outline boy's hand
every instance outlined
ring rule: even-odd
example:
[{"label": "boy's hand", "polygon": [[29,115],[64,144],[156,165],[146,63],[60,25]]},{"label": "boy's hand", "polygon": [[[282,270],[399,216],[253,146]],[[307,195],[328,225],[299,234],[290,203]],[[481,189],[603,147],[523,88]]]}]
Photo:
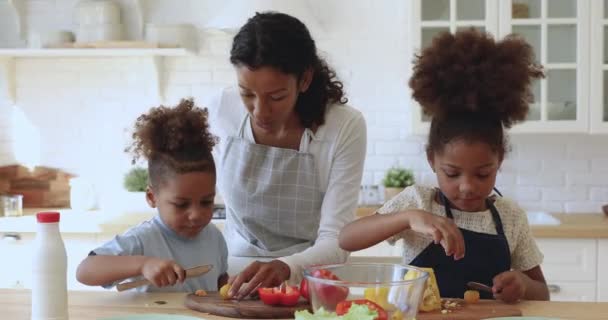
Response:
[{"label": "boy's hand", "polygon": [[183,283],[185,279],[185,270],[173,261],[153,257],[146,259],[142,267],[142,276],[158,287],[172,286],[178,283]]},{"label": "boy's hand", "polygon": [[465,246],[462,234],[452,219],[439,216],[433,214],[422,210],[412,210],[409,216],[409,225],[411,230],[431,236],[436,244],[441,244],[445,250],[446,255],[453,255],[455,260],[458,260],[464,257],[465,253]]},{"label": "boy's hand", "polygon": [[524,298],[526,293],[526,275],[519,271],[506,271],[494,277],[492,290],[493,290],[495,298],[502,300],[508,303],[513,303],[519,300]]}]

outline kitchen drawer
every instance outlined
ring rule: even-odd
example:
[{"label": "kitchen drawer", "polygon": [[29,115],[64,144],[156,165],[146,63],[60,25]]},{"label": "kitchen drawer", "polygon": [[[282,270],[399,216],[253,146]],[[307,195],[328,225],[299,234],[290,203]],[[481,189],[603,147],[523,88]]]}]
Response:
[{"label": "kitchen drawer", "polygon": [[596,281],[597,277],[597,241],[594,239],[566,239],[544,238],[535,240],[544,256],[544,260],[542,267],[547,282],[576,281]]},{"label": "kitchen drawer", "polygon": [[597,297],[596,292],[597,284],[593,281],[569,282],[550,282],[549,280],[548,284],[551,296],[551,301],[567,301],[590,302],[595,302]]},{"label": "kitchen drawer", "polygon": [[402,257],[402,240],[399,240],[394,246],[389,244],[388,242],[384,241],[376,245],[369,248],[351,253],[351,256],[376,257]]},{"label": "kitchen drawer", "polygon": [[30,276],[31,264],[31,245],[33,242],[33,234],[7,233],[0,233],[0,252],[4,258],[2,264],[0,264],[0,288],[7,288],[20,289],[25,288],[27,284],[27,280]]},{"label": "kitchen drawer", "polygon": [[[33,246],[35,233],[8,233],[0,235],[0,251],[4,257],[10,257],[6,262],[0,265],[0,288],[31,288],[31,265],[33,257]],[[71,290],[88,290],[96,288],[86,286],[79,283],[76,279],[76,269],[80,262],[87,256],[88,252],[97,246],[96,237],[94,234],[62,234],[68,260],[67,273],[67,287]]]}]

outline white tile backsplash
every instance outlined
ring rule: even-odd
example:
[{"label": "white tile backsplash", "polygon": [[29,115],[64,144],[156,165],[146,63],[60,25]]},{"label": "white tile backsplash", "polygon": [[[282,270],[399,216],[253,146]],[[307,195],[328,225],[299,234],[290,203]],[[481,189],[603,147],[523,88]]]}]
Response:
[{"label": "white tile backsplash", "polygon": [[[122,176],[130,166],[130,157],[122,152],[128,141],[128,130],[137,116],[158,103],[154,78],[150,72],[151,59],[143,57],[116,58],[19,58],[16,63],[17,103],[41,131],[43,164],[60,167],[97,179],[100,189],[122,188]],[[374,1],[368,0],[310,1],[327,31],[317,41],[320,50],[344,81],[350,104],[364,113],[368,127],[368,153],[363,180],[364,184],[380,183],[387,168],[394,165],[402,165],[413,169],[419,182],[436,185],[436,179],[426,162],[424,137],[410,135],[411,119],[410,91],[407,87],[411,57],[409,27],[405,1],[397,0]],[[515,198],[523,207],[533,210],[566,211],[599,211],[599,204],[608,203],[608,143],[604,136],[564,135],[513,135],[511,139],[512,151],[508,154],[496,184],[507,196]],[[172,104],[187,96],[194,96],[200,106],[205,106],[219,89],[234,82],[235,74],[228,60],[231,38],[224,35],[201,33],[200,56],[165,58],[163,66],[166,71],[166,103]],[[32,15],[36,20],[30,27],[65,28],[76,0],[55,2],[28,1],[36,9]],[[219,6],[215,1],[187,1],[190,5],[203,11],[199,14],[192,10],[182,16],[183,22],[196,23],[200,28]],[[13,162],[7,126],[0,120],[0,165]],[[163,16],[150,9],[147,18],[157,22],[174,23],[180,22],[178,13]],[[175,8],[174,4],[166,0],[149,0],[149,8]],[[0,118],[6,108],[0,103]]]}]

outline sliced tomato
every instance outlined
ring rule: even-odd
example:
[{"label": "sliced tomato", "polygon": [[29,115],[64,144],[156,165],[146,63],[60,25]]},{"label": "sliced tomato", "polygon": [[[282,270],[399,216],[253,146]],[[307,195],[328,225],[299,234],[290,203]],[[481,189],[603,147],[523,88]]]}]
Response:
[{"label": "sliced tomato", "polygon": [[292,306],[296,305],[298,301],[300,296],[300,292],[297,287],[295,287],[284,285],[279,286],[281,287],[267,288],[259,288],[258,291],[260,298],[264,304],[271,305],[275,305]]},{"label": "sliced tomato", "polygon": [[280,304],[284,306],[293,306],[297,304],[300,296],[301,294],[297,287],[285,286],[280,289]]},{"label": "sliced tomato", "polygon": [[300,284],[300,292],[301,296],[305,298],[307,300],[309,300],[308,283],[306,279],[302,279],[301,283]]},{"label": "sliced tomato", "polygon": [[379,305],[369,300],[365,299],[359,299],[357,300],[353,300],[343,301],[337,304],[336,309],[336,315],[345,315],[353,304],[366,305],[369,309],[377,312],[378,314],[374,320],[387,320],[388,316],[387,312]]},{"label": "sliced tomato", "polygon": [[[307,293],[314,289],[316,295],[321,303],[328,308],[332,309],[338,303],[345,300],[348,296],[350,290],[346,287],[326,284],[315,284],[307,288]],[[341,280],[330,271],[325,269],[317,269],[312,273],[313,277],[332,280]]]},{"label": "sliced tomato", "polygon": [[263,302],[264,304],[269,305],[278,305],[280,302],[281,297],[280,296],[280,291],[275,290],[275,288],[259,288],[258,291],[260,298]]}]

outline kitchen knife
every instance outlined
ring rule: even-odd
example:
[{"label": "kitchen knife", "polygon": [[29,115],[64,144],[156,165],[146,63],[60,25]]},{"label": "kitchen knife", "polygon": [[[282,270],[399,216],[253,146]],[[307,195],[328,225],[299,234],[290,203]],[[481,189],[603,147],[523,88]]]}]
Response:
[{"label": "kitchen knife", "polygon": [[[119,292],[138,287],[145,285],[150,285],[151,283],[148,279],[142,279],[141,280],[119,283],[116,288]],[[186,272],[186,278],[197,277],[207,273],[213,268],[213,265],[204,265],[200,266],[191,268],[185,270]]]},{"label": "kitchen knife", "polygon": [[475,290],[488,292],[492,294],[493,294],[492,288],[484,284],[483,284],[476,282],[468,282],[467,285],[470,288]]}]

